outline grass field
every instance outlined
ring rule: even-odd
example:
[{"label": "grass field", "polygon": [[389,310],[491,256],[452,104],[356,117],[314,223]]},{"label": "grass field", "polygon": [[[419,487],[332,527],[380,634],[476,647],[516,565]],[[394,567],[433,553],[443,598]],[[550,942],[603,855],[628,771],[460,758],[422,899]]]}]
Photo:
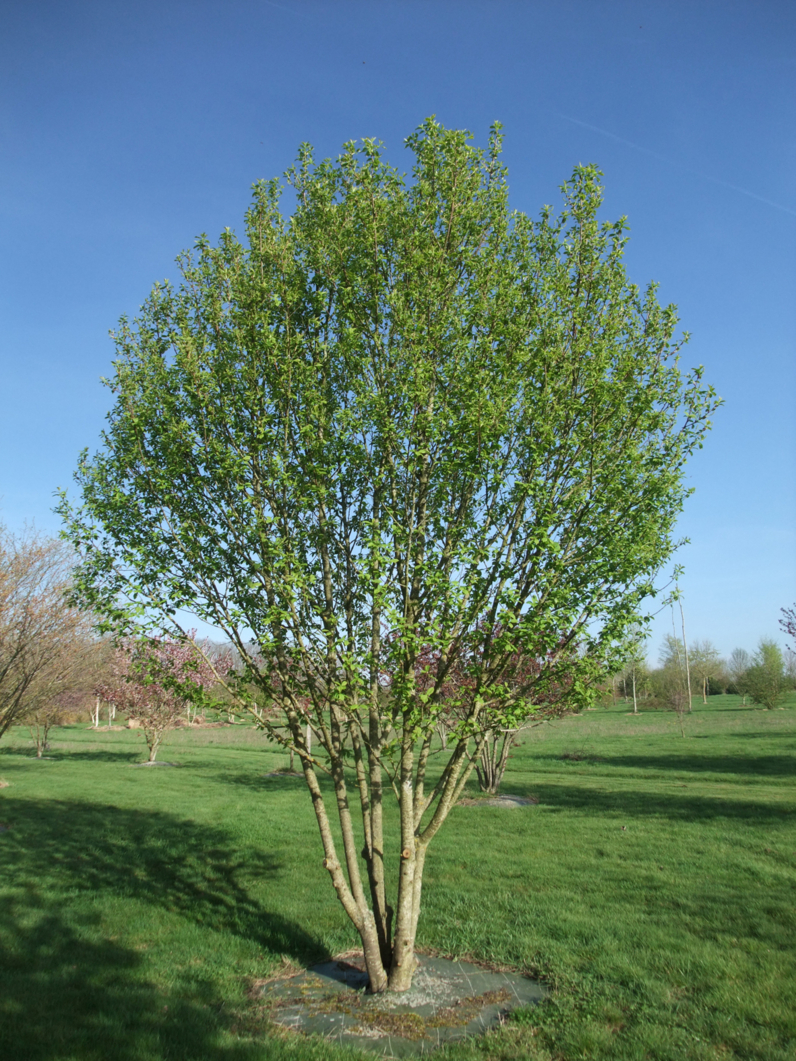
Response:
[{"label": "grass field", "polygon": [[[539,797],[538,806],[516,809],[458,807],[430,850],[418,947],[510,966],[544,978],[552,997],[484,1039],[447,1050],[439,1058],[633,1061],[637,1059],[786,1061],[796,1054],[796,696],[783,711],[760,712],[729,696],[695,704],[682,739],[674,715],[651,712],[632,716],[623,705],[539,726],[511,760],[503,791]],[[247,1061],[354,1057],[317,1041],[274,1035],[250,988],[283,962],[306,963],[357,944],[328,881],[308,797],[300,779],[262,776],[287,760],[245,726],[173,732],[159,755],[180,769],[132,769],[144,750],[141,732],[71,727],[55,731],[49,760],[35,761],[26,732],[18,729],[0,743],[0,822],[9,827],[0,833],[0,1051],[3,1061]]]}]

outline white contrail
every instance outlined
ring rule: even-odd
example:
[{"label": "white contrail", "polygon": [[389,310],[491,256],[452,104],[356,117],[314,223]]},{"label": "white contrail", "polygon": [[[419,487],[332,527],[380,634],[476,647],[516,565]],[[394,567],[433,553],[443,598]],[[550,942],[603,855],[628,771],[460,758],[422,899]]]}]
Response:
[{"label": "white contrail", "polygon": [[686,164],[667,157],[606,130],[564,114],[557,115],[566,120],[623,144],[670,165],[677,166],[715,184],[728,188],[796,217],[796,210],[788,207],[759,195],[749,190],[704,173]]}]

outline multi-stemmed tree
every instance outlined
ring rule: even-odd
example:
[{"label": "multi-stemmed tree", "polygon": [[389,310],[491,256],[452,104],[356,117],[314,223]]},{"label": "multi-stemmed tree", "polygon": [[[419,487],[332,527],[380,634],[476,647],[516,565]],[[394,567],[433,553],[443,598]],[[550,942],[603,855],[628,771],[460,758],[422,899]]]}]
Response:
[{"label": "multi-stemmed tree", "polygon": [[[147,622],[176,633],[183,608],[224,632],[243,664],[231,682],[241,702],[300,757],[333,887],[362,940],[372,991],[405,990],[411,983],[425,859],[431,842],[452,810],[490,733],[515,728],[559,689],[570,705],[583,704],[606,663],[612,663],[662,564],[674,550],[673,527],[685,497],[684,463],[703,438],[715,400],[697,370],[684,375],[677,364],[676,312],[627,282],[622,263],[626,225],[598,220],[601,192],[597,169],[579,166],[563,189],[564,209],[557,220],[546,208],[538,222],[510,209],[497,127],[485,152],[429,119],[406,141],[416,160],[409,180],[388,165],[375,141],[347,145],[339,159],[315,164],[306,146],[287,178],[295,203],[291,218],[281,212],[279,181],[256,184],[243,243],[228,229],[215,247],[204,236],[180,261],[182,283],[156,285],[135,322],[123,321],[116,335],[115,403],[99,453],[79,461],[80,508],[61,502],[67,535],[83,558],[80,597],[117,629]],[[455,710],[443,760],[431,759],[437,726]],[[398,806],[397,836],[385,837],[384,799],[394,792]],[[456,667],[468,675],[452,702],[447,683]],[[396,858],[397,893],[388,895],[387,860]],[[280,712],[288,731],[273,727],[263,705]],[[432,657],[431,672],[418,681],[420,654]]]}]

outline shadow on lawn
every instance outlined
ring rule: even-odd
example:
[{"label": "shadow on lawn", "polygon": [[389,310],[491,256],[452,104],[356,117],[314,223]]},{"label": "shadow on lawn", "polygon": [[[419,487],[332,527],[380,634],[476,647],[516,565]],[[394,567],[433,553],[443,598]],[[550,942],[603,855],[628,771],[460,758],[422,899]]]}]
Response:
[{"label": "shadow on lawn", "polygon": [[254,940],[275,954],[287,954],[301,962],[325,956],[323,945],[299,926],[262,907],[248,895],[245,879],[276,876],[280,864],[267,853],[236,850],[222,831],[187,821],[160,811],[126,809],[83,802],[20,800],[5,798],[2,805],[4,821],[11,827],[0,838],[4,883],[23,890],[33,883],[57,893],[75,889],[95,895],[106,892],[156,905],[209,928]]},{"label": "shadow on lawn", "polygon": [[554,810],[581,809],[598,814],[613,814],[624,817],[665,817],[673,820],[692,821],[725,818],[748,821],[755,824],[795,822],[796,812],[788,807],[780,807],[767,802],[744,799],[732,799],[688,794],[643,792],[628,790],[607,791],[585,786],[568,786],[541,781],[533,787],[545,808]]},{"label": "shadow on lawn", "polygon": [[[308,792],[303,774],[268,773],[261,768],[246,772],[234,773],[226,771],[218,774],[218,779],[225,784],[233,784],[261,792],[294,792],[299,793],[309,801]],[[319,776],[319,782],[324,789],[327,779],[323,776]]]},{"label": "shadow on lawn", "polygon": [[254,1061],[262,1056],[262,1047],[249,1044],[218,1045],[219,1034],[229,1019],[209,983],[193,984],[193,998],[179,998],[159,990],[141,976],[141,956],[110,941],[90,942],[52,910],[43,909],[30,890],[21,904],[5,901],[0,912],[0,1056],[18,1061],[58,1061],[69,1058],[139,1061],[142,1057],[213,1061]]},{"label": "shadow on lawn", "polygon": [[56,742],[47,753],[59,761],[67,762],[75,760],[84,761],[115,762],[136,762],[146,758],[147,750],[143,741],[141,746],[130,747],[123,750],[106,750],[102,749],[78,751],[61,749]]},{"label": "shadow on lawn", "polygon": [[789,755],[712,755],[677,754],[644,756],[635,755],[602,757],[605,765],[618,767],[667,770],[699,773],[730,773],[762,777],[783,777],[796,776],[796,757]]},{"label": "shadow on lawn", "polygon": [[[143,742],[139,745],[133,746],[118,750],[108,750],[100,748],[81,750],[66,749],[59,741],[55,740],[50,743],[45,753],[49,761],[69,762],[73,760],[86,761],[115,762],[131,762],[140,761],[146,754],[146,746]],[[36,759],[35,750],[32,740],[23,745],[0,747],[0,755]]]}]

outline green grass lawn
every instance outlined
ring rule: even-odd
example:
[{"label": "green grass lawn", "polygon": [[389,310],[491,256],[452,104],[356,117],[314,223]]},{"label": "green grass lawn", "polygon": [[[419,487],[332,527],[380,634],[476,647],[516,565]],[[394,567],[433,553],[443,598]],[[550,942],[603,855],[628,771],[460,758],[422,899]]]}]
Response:
[{"label": "green grass lawn", "polygon": [[[644,1059],[795,1059],[796,1040],[796,696],[783,711],[760,712],[728,696],[695,703],[683,740],[673,714],[602,709],[536,728],[511,760],[503,791],[538,797],[540,804],[523,809],[458,807],[430,849],[419,935],[419,948],[511,966],[541,977],[552,987],[551,999],[483,1039],[442,1051],[440,1059]],[[0,833],[0,1055],[3,1061],[160,1061],[247,1061],[354,1057],[323,1043],[272,1033],[250,988],[283,962],[306,963],[357,944],[329,882],[303,781],[262,775],[287,763],[257,732],[242,726],[173,732],[159,755],[181,769],[132,769],[145,750],[141,732],[72,726],[55,732],[49,760],[35,761],[26,732],[18,729],[0,743],[0,822],[9,827]]]}]

